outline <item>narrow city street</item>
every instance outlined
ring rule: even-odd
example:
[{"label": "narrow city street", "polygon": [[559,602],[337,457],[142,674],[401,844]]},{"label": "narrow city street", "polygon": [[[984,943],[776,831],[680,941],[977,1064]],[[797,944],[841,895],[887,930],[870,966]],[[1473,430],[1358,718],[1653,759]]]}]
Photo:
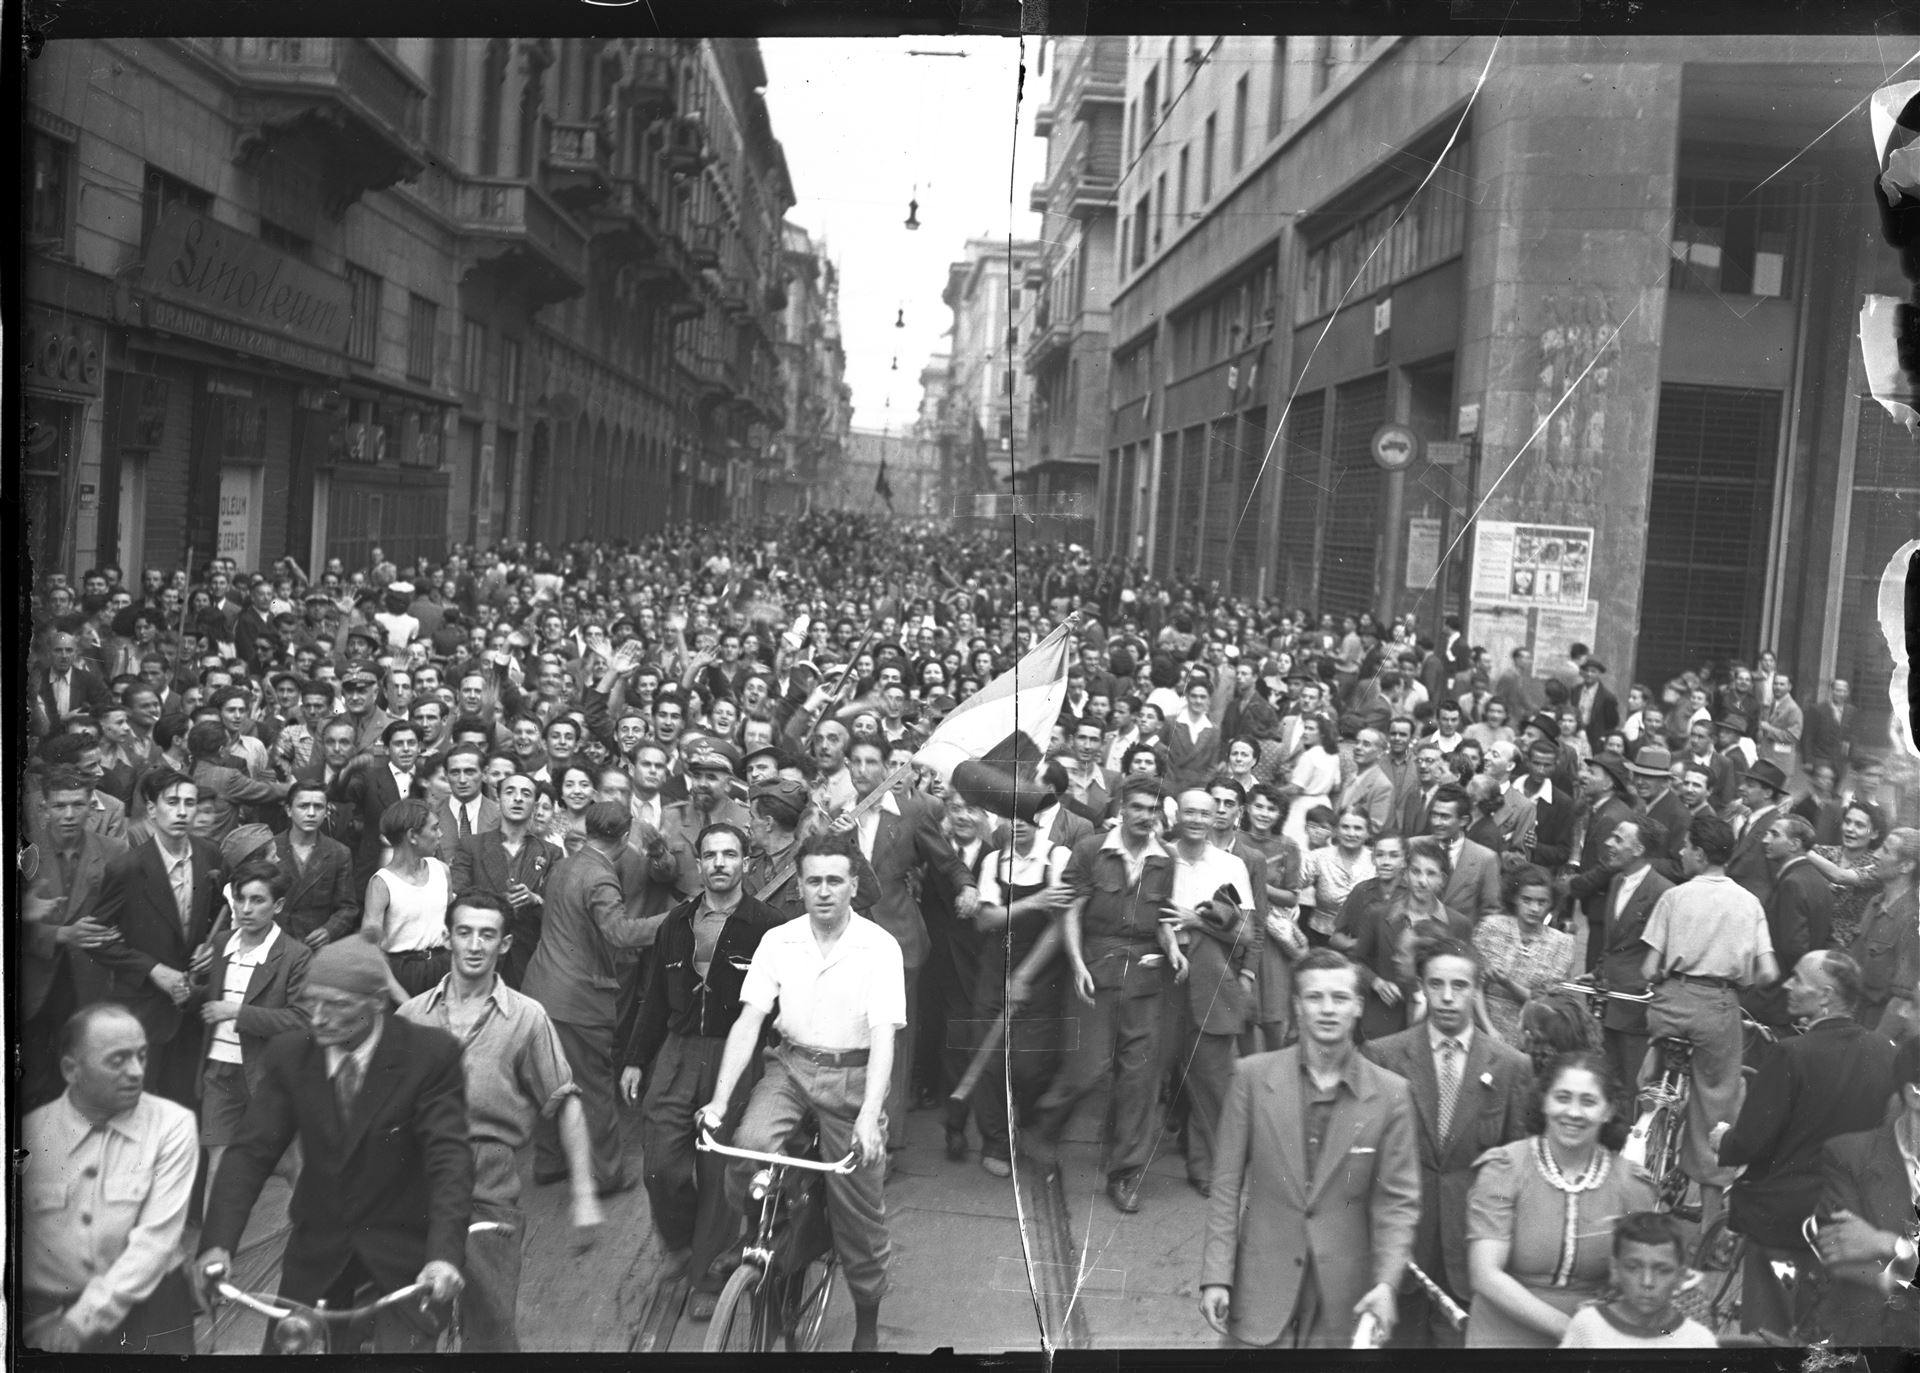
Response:
[{"label": "narrow city street", "polygon": [[[945,1159],[935,1116],[921,1111],[910,1116],[907,1147],[897,1156],[887,1193],[894,1246],[891,1293],[882,1308],[882,1346],[902,1353],[929,1353],[948,1346],[960,1354],[1040,1349],[1042,1309],[1067,1310],[1068,1348],[1213,1347],[1215,1340],[1198,1315],[1196,1280],[1206,1205],[1188,1186],[1171,1134],[1153,1163],[1138,1215],[1122,1216],[1105,1199],[1095,1142],[1104,1096],[1090,1102],[1069,1133],[1061,1186],[1079,1275],[1054,1257],[1038,1195],[1029,1209],[1029,1239],[1024,1245],[1013,1184],[981,1171],[976,1156],[961,1164]],[[661,1256],[643,1187],[607,1201],[607,1224],[584,1250],[568,1224],[565,1186],[529,1187],[519,1322],[523,1347],[530,1352],[609,1352],[632,1348],[645,1321]],[[274,1290],[288,1190],[276,1179],[264,1194],[236,1264],[242,1280],[259,1292]],[[225,1355],[258,1353],[264,1322],[249,1313],[224,1307],[202,1348]],[[852,1336],[852,1310],[843,1287],[834,1297],[821,1341],[824,1350],[845,1349]],[[708,1327],[681,1319],[663,1352],[699,1352]],[[628,1166],[638,1173],[642,1160],[637,1130],[629,1129]],[[1038,1180],[1027,1180],[1023,1195],[1038,1194]]]}]

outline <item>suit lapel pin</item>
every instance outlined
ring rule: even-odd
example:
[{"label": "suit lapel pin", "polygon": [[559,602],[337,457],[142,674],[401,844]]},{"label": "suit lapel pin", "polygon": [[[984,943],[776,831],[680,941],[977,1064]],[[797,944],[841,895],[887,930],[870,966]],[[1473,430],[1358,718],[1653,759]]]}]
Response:
[{"label": "suit lapel pin", "polygon": [[1483,1087],[1492,1088],[1494,1084],[1494,1080],[1491,1072],[1483,1072],[1480,1076],[1480,1082]]}]

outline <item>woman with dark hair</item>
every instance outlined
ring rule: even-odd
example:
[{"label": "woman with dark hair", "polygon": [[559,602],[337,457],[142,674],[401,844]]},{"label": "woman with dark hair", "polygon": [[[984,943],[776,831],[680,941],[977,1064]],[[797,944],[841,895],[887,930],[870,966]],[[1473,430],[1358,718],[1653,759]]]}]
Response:
[{"label": "woman with dark hair", "polygon": [[1530,1057],[1537,1075],[1557,1056],[1577,1052],[1602,1052],[1604,1042],[1601,1028],[1584,998],[1572,993],[1551,991],[1535,995],[1521,1010],[1518,1047]]},{"label": "woman with dark hair", "polygon": [[1331,804],[1331,797],[1340,786],[1340,763],[1338,753],[1338,737],[1331,717],[1323,714],[1304,717],[1302,722],[1300,749],[1292,764],[1283,793],[1291,800],[1284,831],[1304,852],[1307,848],[1306,815],[1313,807]]},{"label": "woman with dark hair", "polygon": [[1574,976],[1576,951],[1573,934],[1550,927],[1546,922],[1552,906],[1552,880],[1539,868],[1528,864],[1510,874],[1505,885],[1505,914],[1488,916],[1474,929],[1473,942],[1483,957],[1483,1001],[1495,1032],[1508,1044],[1519,1047],[1521,1015],[1526,1003],[1555,984]]},{"label": "woman with dark hair", "polygon": [[1854,941],[1869,904],[1884,884],[1877,870],[1877,853],[1888,832],[1888,823],[1880,808],[1868,800],[1856,798],[1843,804],[1839,845],[1816,845],[1807,856],[1809,864],[1827,878],[1834,888],[1834,903],[1830,928],[1830,948],[1845,949]]},{"label": "woman with dark hair", "polygon": [[360,935],[380,946],[396,984],[409,998],[435,985],[450,970],[445,918],[450,898],[450,874],[447,865],[435,856],[442,838],[439,822],[427,801],[410,797],[389,805],[380,817],[380,832],[391,852],[386,862],[368,881]]},{"label": "woman with dark hair", "polygon": [[558,800],[543,836],[570,855],[578,851],[585,843],[585,814],[587,808],[599,799],[597,775],[591,767],[581,763],[568,763],[552,781]]},{"label": "woman with dark hair", "polygon": [[1602,1053],[1580,1052],[1557,1056],[1537,1079],[1529,1136],[1481,1155],[1469,1204],[1467,1241],[1474,1295],[1467,1332],[1468,1347],[1547,1348],[1558,1346],[1574,1311],[1600,1294],[1609,1275],[1613,1221],[1622,1215],[1654,1209],[1658,1196],[1650,1176],[1616,1152],[1624,1140],[1631,1101]]},{"label": "woman with dark hair", "polygon": [[1249,844],[1266,858],[1266,893],[1269,905],[1256,980],[1258,992],[1257,1029],[1249,1031],[1248,1042],[1257,1039],[1259,1049],[1270,1052],[1285,1046],[1291,1029],[1291,963],[1307,951],[1309,943],[1298,921],[1298,899],[1303,878],[1301,851],[1278,830],[1285,804],[1274,788],[1258,782],[1248,791],[1241,822]]}]

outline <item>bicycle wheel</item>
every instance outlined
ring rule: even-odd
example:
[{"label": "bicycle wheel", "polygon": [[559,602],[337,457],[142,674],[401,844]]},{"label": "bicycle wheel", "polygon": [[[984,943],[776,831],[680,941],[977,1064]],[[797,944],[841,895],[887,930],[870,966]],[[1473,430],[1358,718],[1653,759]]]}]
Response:
[{"label": "bicycle wheel", "polygon": [[705,1352],[732,1352],[755,1353],[772,1351],[775,1334],[773,1317],[762,1270],[751,1264],[743,1264],[729,1278],[719,1298],[709,1325],[704,1346]]},{"label": "bicycle wheel", "polygon": [[1701,1274],[1702,1309],[1693,1316],[1717,1336],[1738,1331],[1745,1239],[1729,1230],[1727,1217],[1723,1212],[1703,1231],[1697,1243],[1693,1265]]},{"label": "bicycle wheel", "polygon": [[838,1258],[830,1249],[825,1255],[809,1263],[800,1271],[788,1279],[788,1291],[784,1314],[786,1346],[789,1353],[816,1352],[838,1274]]},{"label": "bicycle wheel", "polygon": [[1686,1103],[1683,1099],[1658,1106],[1648,1134],[1646,1168],[1656,1183],[1660,1209],[1680,1214],[1689,1181],[1681,1166],[1681,1157],[1686,1125]]}]

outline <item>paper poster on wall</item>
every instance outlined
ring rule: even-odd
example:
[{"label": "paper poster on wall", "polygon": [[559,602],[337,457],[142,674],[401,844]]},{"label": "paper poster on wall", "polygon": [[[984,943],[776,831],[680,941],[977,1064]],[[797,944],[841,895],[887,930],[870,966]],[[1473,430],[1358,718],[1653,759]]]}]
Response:
[{"label": "paper poster on wall", "polygon": [[1590,600],[1583,608],[1542,607],[1537,611],[1532,647],[1536,664],[1543,665],[1560,662],[1566,657],[1569,646],[1577,642],[1593,647],[1597,633],[1598,603]]},{"label": "paper poster on wall", "polygon": [[1471,597],[1476,602],[1501,603],[1517,606],[1553,606],[1579,611],[1588,601],[1594,546],[1594,528],[1537,525],[1483,520],[1476,527]]},{"label": "paper poster on wall", "polygon": [[1529,612],[1525,609],[1506,605],[1484,603],[1476,599],[1471,603],[1466,631],[1468,642],[1487,651],[1490,662],[1494,664],[1496,674],[1510,665],[1512,650],[1529,646]]},{"label": "paper poster on wall", "polygon": [[1442,523],[1439,519],[1416,517],[1409,520],[1406,561],[1405,584],[1407,589],[1417,590],[1427,588],[1435,578],[1440,563]]},{"label": "paper poster on wall", "polygon": [[255,500],[256,470],[250,467],[228,467],[222,468],[217,527],[217,556],[233,559],[239,569],[249,569],[256,565],[254,554],[257,505]]}]

